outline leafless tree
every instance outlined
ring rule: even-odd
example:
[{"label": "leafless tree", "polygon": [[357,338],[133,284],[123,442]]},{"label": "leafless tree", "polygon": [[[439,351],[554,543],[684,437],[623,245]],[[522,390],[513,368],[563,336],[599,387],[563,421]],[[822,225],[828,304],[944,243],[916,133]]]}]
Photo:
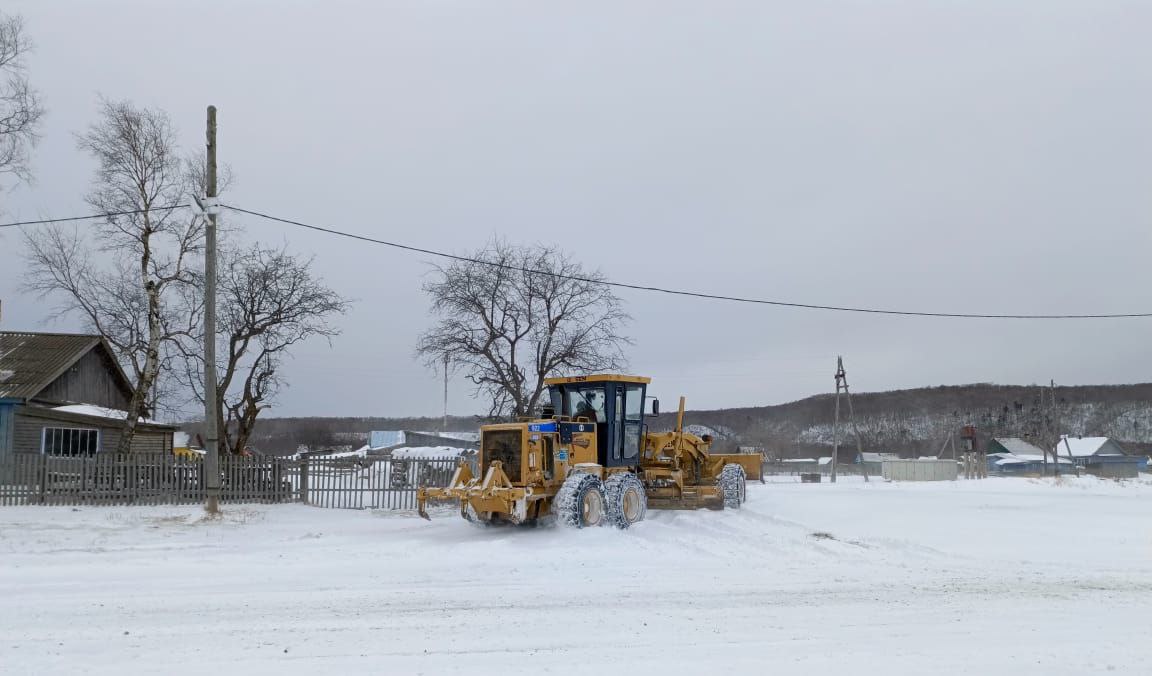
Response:
[{"label": "leafless tree", "polygon": [[25,58],[32,48],[26,34],[22,17],[0,15],[0,173],[9,174],[23,180],[30,178],[29,163],[30,150],[38,139],[37,130],[44,113],[38,94],[30,87],[26,72]]},{"label": "leafless tree", "polygon": [[[312,271],[311,260],[296,257],[283,250],[255,244],[245,248],[224,248],[218,283],[218,394],[217,407],[224,448],[233,453],[242,452],[247,446],[260,412],[268,408],[283,384],[279,376],[279,367],[292,346],[314,337],[332,338],[340,331],[328,322],[332,317],[346,312],[351,303],[323,284]],[[182,342],[184,358],[183,382],[194,392],[202,404],[204,397],[200,377],[203,371],[202,326],[199,335],[192,335]]]},{"label": "leafless tree", "polygon": [[196,283],[202,273],[198,268],[204,229],[203,219],[185,209],[167,209],[183,200],[189,189],[197,189],[198,175],[190,169],[196,165],[180,158],[173,127],[165,113],[137,107],[128,101],[101,100],[100,119],[78,138],[78,145],[97,160],[96,176],[86,199],[93,208],[108,216],[95,227],[93,240],[76,230],[44,229],[25,231],[28,267],[25,287],[37,293],[62,297],[59,313],[79,313],[91,328],[108,339],[135,381],[119,452],[128,451],[139,419],[147,417],[157,403],[158,385],[175,352],[176,340],[189,334],[196,321],[195,308],[182,304],[183,289]]},{"label": "leafless tree", "polygon": [[621,370],[625,364],[622,348],[631,342],[620,332],[629,318],[600,273],[589,271],[557,249],[545,246],[519,247],[497,239],[469,259],[435,267],[433,278],[423,286],[438,322],[419,338],[417,353],[431,369],[442,369],[446,359],[476,386],[476,393],[490,399],[489,418],[527,416],[537,407],[544,388],[544,378],[566,374]]}]

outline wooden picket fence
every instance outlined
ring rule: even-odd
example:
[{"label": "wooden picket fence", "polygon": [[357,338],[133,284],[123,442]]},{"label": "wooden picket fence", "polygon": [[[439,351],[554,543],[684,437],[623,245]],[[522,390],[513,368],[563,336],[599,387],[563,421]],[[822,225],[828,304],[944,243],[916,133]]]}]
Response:
[{"label": "wooden picket fence", "polygon": [[[416,491],[419,486],[446,486],[459,463],[456,457],[429,459],[351,458],[314,457],[298,459],[267,457],[221,456],[220,461],[222,503],[297,502],[329,508],[412,510],[416,508]],[[205,501],[204,461],[165,454],[100,454],[89,457],[71,457],[34,454],[14,454],[0,459],[0,505],[82,505],[197,504]]]},{"label": "wooden picket fence", "polygon": [[[0,459],[0,505],[114,505],[137,504],[192,504],[205,501],[206,493],[202,461],[165,454],[126,454],[103,453],[88,457],[75,457],[34,454],[16,454]],[[286,502],[296,500],[294,476],[298,471],[294,461],[275,458],[228,456],[220,458],[222,502]]]}]

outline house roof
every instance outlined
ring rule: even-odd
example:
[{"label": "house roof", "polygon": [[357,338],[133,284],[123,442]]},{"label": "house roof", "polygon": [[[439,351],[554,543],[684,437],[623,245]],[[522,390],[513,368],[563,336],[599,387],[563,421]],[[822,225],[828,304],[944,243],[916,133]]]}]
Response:
[{"label": "house roof", "polygon": [[112,366],[113,376],[121,381],[121,385],[130,391],[132,387],[130,382],[113,356],[111,350],[101,336],[89,334],[69,334],[18,332],[0,332],[0,398],[32,399],[46,388],[91,350],[99,348],[105,350]]},{"label": "house roof", "polygon": [[1113,444],[1109,444],[1110,439],[1106,437],[1078,437],[1065,435],[1055,449],[1058,456],[1083,458],[1098,455],[1124,455],[1123,451]]},{"label": "house roof", "polygon": [[1002,438],[998,437],[993,439],[1009,453],[1016,455],[1038,455],[1043,456],[1046,452],[1041,448],[1036,446],[1020,438],[1014,437]]}]

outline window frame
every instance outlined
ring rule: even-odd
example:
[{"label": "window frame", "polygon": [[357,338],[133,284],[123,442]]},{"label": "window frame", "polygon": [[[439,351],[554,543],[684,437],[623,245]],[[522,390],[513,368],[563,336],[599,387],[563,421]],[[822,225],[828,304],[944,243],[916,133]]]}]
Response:
[{"label": "window frame", "polygon": [[[102,441],[102,432],[101,428],[46,426],[42,427],[41,436],[41,454],[54,457],[92,457],[100,453]],[[76,437],[77,453],[51,452],[49,446],[49,433],[64,433],[69,436],[74,433]],[[91,452],[81,446],[85,433],[90,435],[94,434],[95,443],[91,443],[92,436],[88,436],[89,442],[87,446],[91,447]],[[66,440],[70,442],[70,439],[61,439],[62,442]]]}]

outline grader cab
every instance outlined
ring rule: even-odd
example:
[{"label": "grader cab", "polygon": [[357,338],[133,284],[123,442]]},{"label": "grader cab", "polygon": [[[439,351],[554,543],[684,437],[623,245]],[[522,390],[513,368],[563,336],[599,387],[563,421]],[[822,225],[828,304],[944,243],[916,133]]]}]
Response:
[{"label": "grader cab", "polygon": [[[549,397],[540,418],[518,422],[482,426],[477,476],[468,463],[462,461],[446,488],[420,488],[417,495],[420,514],[427,519],[426,501],[457,501],[463,518],[480,522],[533,523],[550,515],[565,524],[580,527],[610,524],[623,528],[643,519],[648,507],[678,509],[739,507],[745,499],[745,480],[750,475],[758,479],[761,465],[750,456],[711,454],[711,438],[683,432],[683,397],[674,431],[650,432],[644,416],[649,378],[618,375],[592,375],[547,379]],[[658,414],[658,402],[653,400],[653,415]]]}]

